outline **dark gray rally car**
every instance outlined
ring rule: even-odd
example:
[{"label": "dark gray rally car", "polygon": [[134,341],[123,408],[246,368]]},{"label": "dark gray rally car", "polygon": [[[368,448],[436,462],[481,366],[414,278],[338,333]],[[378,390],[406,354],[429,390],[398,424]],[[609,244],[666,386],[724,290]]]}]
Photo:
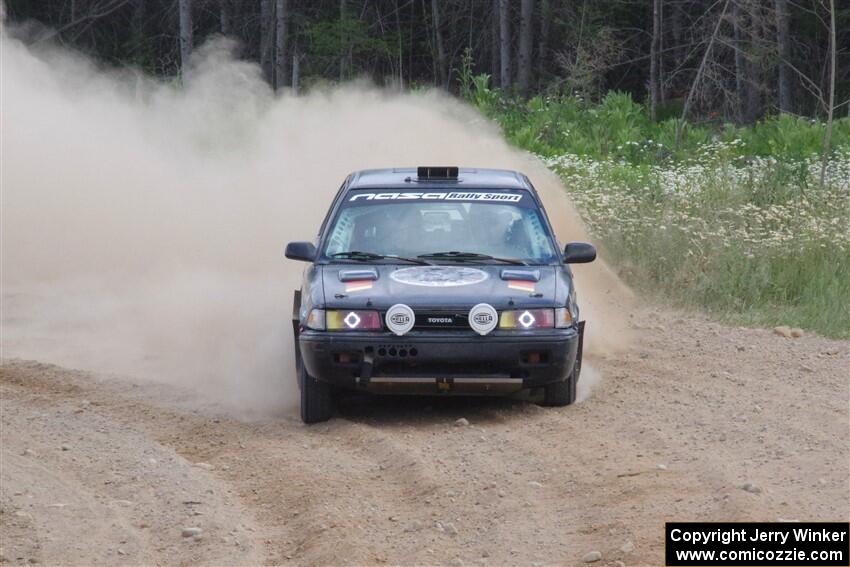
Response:
[{"label": "dark gray rally car", "polygon": [[382,393],[457,394],[498,395],[542,387],[544,405],[561,406],[574,402],[581,366],[584,323],[580,321],[570,263],[592,262],[597,256],[593,245],[573,242],[561,250],[536,192],[526,176],[513,171],[421,166],[416,169],[367,170],[351,174],[339,190],[314,242],[289,242],[285,257],[308,262],[301,290],[295,292],[293,314],[297,374],[301,395],[301,416],[306,424],[330,419],[335,391],[343,389]]}]

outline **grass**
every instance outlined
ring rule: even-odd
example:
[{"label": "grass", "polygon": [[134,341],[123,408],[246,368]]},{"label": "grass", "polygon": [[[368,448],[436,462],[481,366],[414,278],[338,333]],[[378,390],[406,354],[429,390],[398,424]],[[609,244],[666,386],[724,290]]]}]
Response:
[{"label": "grass", "polygon": [[785,115],[765,120],[751,127],[720,125],[687,126],[680,146],[674,146],[675,121],[649,122],[645,109],[625,95],[614,93],[595,106],[570,97],[510,101],[487,87],[485,79],[473,77],[466,95],[482,112],[500,122],[509,141],[540,156],[563,180],[594,236],[623,278],[650,298],[688,308],[697,308],[724,320],[740,324],[763,326],[786,325],[808,329],[830,337],[850,339],[850,118],[835,122],[833,149],[823,187],[819,181],[823,123]]}]

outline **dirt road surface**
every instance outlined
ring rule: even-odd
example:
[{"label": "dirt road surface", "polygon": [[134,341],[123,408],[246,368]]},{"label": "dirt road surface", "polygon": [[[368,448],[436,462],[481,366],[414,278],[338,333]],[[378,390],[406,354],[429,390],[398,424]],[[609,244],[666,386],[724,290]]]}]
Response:
[{"label": "dirt road surface", "polygon": [[3,562],[10,564],[489,564],[493,565],[580,564],[588,552],[601,552],[600,565],[662,565],[665,520],[847,520],[850,507],[850,457],[848,453],[848,343],[815,337],[785,338],[766,330],[731,328],[690,316],[663,314],[640,332],[643,337],[628,353],[590,361],[603,378],[586,400],[569,408],[545,409],[523,401],[490,399],[350,398],[332,422],[306,428],[291,414],[247,423],[193,403],[191,392],[95,375],[34,361],[7,359],[0,370],[2,401],[2,467],[0,505]]}]

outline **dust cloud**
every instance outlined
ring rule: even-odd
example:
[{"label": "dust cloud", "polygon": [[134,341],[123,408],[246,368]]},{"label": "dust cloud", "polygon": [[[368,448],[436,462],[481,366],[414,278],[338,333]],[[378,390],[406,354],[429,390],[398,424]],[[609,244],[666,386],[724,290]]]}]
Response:
[{"label": "dust cloud", "polygon": [[[198,50],[191,82],[184,86],[160,82],[130,70],[104,70],[83,56],[53,47],[27,48],[8,27],[2,30],[2,345],[3,357],[19,357],[176,384],[239,413],[271,414],[296,405],[290,322],[292,290],[299,286],[303,265],[282,258],[287,240],[312,240],[337,188],[351,170],[425,163],[518,169],[527,173],[543,195],[562,242],[586,238],[584,229],[558,180],[537,161],[509,147],[494,126],[472,110],[439,93],[397,94],[362,86],[349,86],[299,97],[272,95],[255,65],[235,59],[233,43],[219,39]],[[629,293],[602,263],[576,269],[584,317],[590,320],[588,348],[597,352],[617,347],[622,339],[622,305]]]}]

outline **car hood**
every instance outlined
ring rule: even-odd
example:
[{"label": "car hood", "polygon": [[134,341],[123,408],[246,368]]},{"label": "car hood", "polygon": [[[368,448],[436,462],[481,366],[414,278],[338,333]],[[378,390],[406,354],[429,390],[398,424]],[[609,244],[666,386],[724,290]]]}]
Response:
[{"label": "car hood", "polygon": [[428,266],[335,264],[324,266],[322,271],[323,285],[327,307],[349,309],[369,307],[385,309],[397,303],[403,303],[412,307],[443,308],[469,307],[482,302],[491,304],[497,309],[516,307],[552,307],[555,303],[557,280],[562,277],[560,267],[546,266],[475,265],[469,264]]}]

